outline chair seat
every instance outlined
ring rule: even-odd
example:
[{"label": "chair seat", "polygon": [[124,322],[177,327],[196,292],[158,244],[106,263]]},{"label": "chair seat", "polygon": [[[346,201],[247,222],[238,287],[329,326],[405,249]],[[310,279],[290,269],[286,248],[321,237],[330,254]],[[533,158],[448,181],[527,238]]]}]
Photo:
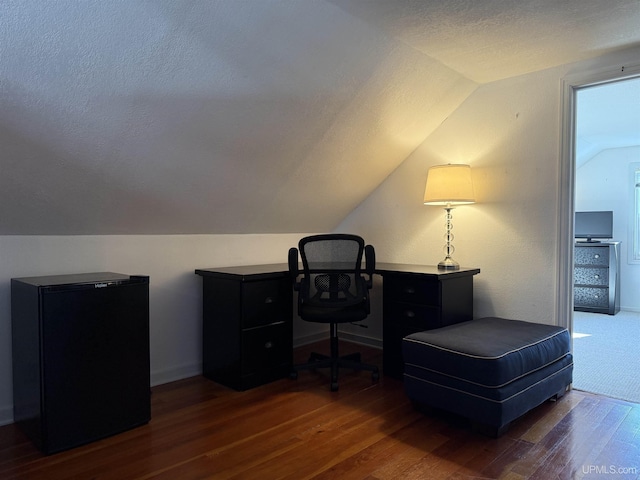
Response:
[{"label": "chair seat", "polygon": [[364,320],[368,316],[367,307],[362,303],[357,305],[350,305],[343,307],[320,307],[303,305],[299,310],[299,314],[302,319],[306,321],[318,323],[346,323]]}]

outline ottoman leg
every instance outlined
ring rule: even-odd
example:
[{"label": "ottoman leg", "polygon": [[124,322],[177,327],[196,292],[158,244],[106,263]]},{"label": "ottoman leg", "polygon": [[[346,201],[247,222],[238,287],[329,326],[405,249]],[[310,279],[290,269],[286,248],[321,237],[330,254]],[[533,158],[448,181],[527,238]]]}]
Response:
[{"label": "ottoman leg", "polygon": [[501,436],[509,429],[510,423],[500,426],[489,425],[481,423],[476,421],[472,421],[472,430],[477,433],[493,438],[497,438]]},{"label": "ottoman leg", "polygon": [[564,396],[566,392],[568,387],[564,387],[560,390],[549,399],[549,401],[554,402],[558,400]]}]

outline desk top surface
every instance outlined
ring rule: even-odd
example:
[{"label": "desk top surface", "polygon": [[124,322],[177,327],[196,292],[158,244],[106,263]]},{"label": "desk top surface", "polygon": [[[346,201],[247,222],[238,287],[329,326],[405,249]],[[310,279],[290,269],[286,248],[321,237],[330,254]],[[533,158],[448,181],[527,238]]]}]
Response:
[{"label": "desk top surface", "polygon": [[110,272],[94,272],[92,273],[68,274],[54,275],[13,278],[12,280],[18,282],[38,287],[54,287],[66,285],[69,286],[76,286],[102,284],[118,284],[148,282],[148,276],[134,276]]},{"label": "desk top surface", "polygon": [[441,277],[452,277],[474,275],[481,273],[479,268],[465,267],[461,267],[456,270],[448,270],[439,268],[435,265],[402,264],[394,263],[387,263],[381,262],[376,264],[375,272],[382,275],[402,273],[434,276]]},{"label": "desk top surface", "polygon": [[[277,277],[289,275],[288,264],[284,263],[276,264],[252,265],[238,266],[218,267],[199,269],[195,270],[195,273],[202,276],[207,276],[237,278],[247,278],[256,279],[270,277]],[[425,275],[439,278],[440,279],[464,276],[475,275],[480,273],[480,269],[463,267],[457,270],[448,270],[440,269],[434,265],[401,264],[380,262],[376,264],[375,273],[382,275],[391,274]]]}]

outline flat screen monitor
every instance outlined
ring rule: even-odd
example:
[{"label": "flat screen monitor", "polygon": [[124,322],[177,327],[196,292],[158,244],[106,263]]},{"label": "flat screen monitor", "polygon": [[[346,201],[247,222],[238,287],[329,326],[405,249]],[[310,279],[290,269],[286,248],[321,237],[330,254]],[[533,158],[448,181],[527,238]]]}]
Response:
[{"label": "flat screen monitor", "polygon": [[592,211],[584,212],[575,212],[575,239],[583,239],[587,241],[597,241],[603,239],[613,239],[613,211]]}]

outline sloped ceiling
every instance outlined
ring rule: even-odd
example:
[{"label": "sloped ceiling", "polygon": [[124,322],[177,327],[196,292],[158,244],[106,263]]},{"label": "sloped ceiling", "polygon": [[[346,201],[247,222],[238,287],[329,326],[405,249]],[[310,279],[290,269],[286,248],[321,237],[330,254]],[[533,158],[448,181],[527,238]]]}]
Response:
[{"label": "sloped ceiling", "polygon": [[419,51],[479,83],[485,83],[594,57],[640,41],[638,22],[640,18],[640,2],[636,0],[618,0],[609,2],[601,0],[450,0],[331,0],[343,9],[370,22]]},{"label": "sloped ceiling", "polygon": [[576,163],[579,168],[603,150],[614,148],[621,148],[640,145],[640,77],[585,88],[577,91],[576,130]]},{"label": "sloped ceiling", "polygon": [[390,174],[481,83],[602,54],[640,41],[640,3],[636,0],[606,2],[591,0],[494,1],[322,0],[298,1],[264,0],[99,0],[40,2],[24,1],[0,2],[0,234],[282,233],[332,230]]}]

